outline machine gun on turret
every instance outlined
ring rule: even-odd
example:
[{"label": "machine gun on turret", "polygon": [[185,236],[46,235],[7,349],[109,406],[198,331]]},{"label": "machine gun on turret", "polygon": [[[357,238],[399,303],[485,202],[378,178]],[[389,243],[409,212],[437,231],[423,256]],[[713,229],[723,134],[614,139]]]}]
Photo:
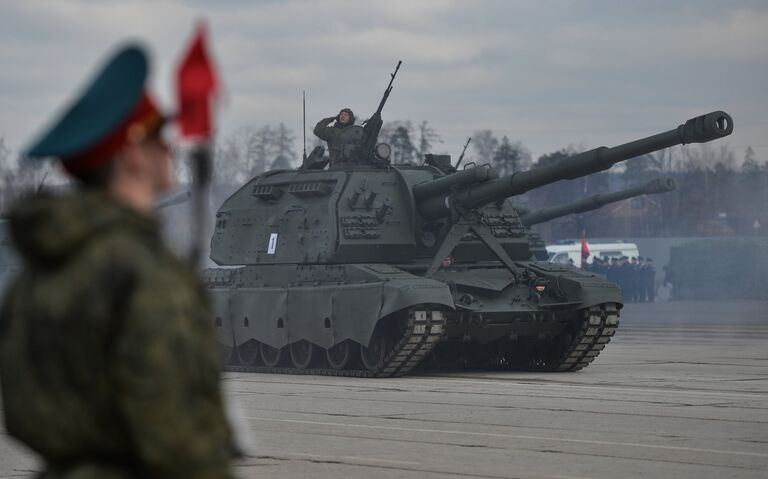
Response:
[{"label": "machine gun on turret", "polygon": [[402,61],[398,61],[395,71],[391,74],[391,78],[375,113],[364,124],[361,143],[358,149],[357,154],[358,158],[363,160],[371,158],[375,158],[374,154],[379,134],[383,124],[381,113],[384,106],[393,87],[393,82],[398,71],[401,65]]},{"label": "machine gun on turret", "polygon": [[643,195],[671,192],[676,189],[676,183],[674,179],[669,177],[661,177],[650,181],[645,184],[617,192],[597,194],[568,204],[532,211],[522,211],[519,207],[520,220],[524,226],[528,227],[575,213],[582,213],[598,209],[608,204]]}]

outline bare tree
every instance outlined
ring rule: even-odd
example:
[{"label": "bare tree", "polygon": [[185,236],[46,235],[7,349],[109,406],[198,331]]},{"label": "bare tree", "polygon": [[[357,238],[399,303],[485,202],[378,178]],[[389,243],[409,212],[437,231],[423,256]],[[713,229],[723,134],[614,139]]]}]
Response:
[{"label": "bare tree", "polygon": [[679,170],[682,161],[681,149],[677,147],[670,148],[667,148],[650,153],[646,155],[649,169],[656,171],[668,173],[674,171]]},{"label": "bare tree", "polygon": [[530,168],[531,164],[531,156],[529,151],[518,141],[511,143],[508,137],[504,136],[501,141],[493,156],[493,165],[499,174],[503,176],[510,175],[516,172]]},{"label": "bare tree", "polygon": [[416,147],[412,143],[410,131],[408,127],[410,123],[409,121],[408,124],[397,126],[389,138],[389,143],[391,144],[393,151],[393,163],[398,164],[410,164],[414,162],[417,151]]},{"label": "bare tree", "polygon": [[15,196],[14,186],[16,183],[15,172],[15,168],[10,165],[11,152],[5,143],[4,137],[0,137],[0,170],[2,173],[0,188],[0,212],[5,212],[9,207]]},{"label": "bare tree", "polygon": [[756,173],[760,170],[760,166],[755,157],[755,153],[750,145],[745,151],[744,160],[741,167],[741,170],[746,173]]},{"label": "bare tree", "polygon": [[493,134],[492,130],[481,130],[475,132],[472,136],[472,141],[471,146],[476,155],[475,160],[479,163],[483,164],[488,163],[492,163],[496,150],[499,145],[499,141]]},{"label": "bare tree", "polygon": [[3,170],[13,169],[15,166],[10,164],[11,155],[11,151],[9,147],[5,143],[4,137],[0,137],[0,167]]},{"label": "bare tree", "polygon": [[419,140],[418,153],[421,158],[425,155],[431,152],[431,149],[435,143],[442,143],[442,140],[440,136],[434,129],[429,126],[427,121],[425,120],[419,124],[418,128]]},{"label": "bare tree", "polygon": [[733,170],[735,166],[735,156],[733,152],[727,144],[722,143],[717,147],[712,146],[708,143],[700,143],[697,148],[686,148],[685,150],[687,157],[685,161],[685,166],[687,170],[693,170],[698,169],[710,171],[714,171],[719,164],[719,169]]},{"label": "bare tree", "polygon": [[276,158],[281,157],[280,165],[290,167],[295,160],[296,156],[293,149],[294,135],[283,123],[275,127],[265,125],[257,129],[252,126],[243,127],[233,132],[224,138],[216,152],[215,165],[215,178],[217,183],[235,185],[240,184],[272,167]]},{"label": "bare tree", "polygon": [[286,169],[291,167],[296,159],[296,155],[293,149],[293,144],[296,138],[291,131],[281,122],[273,134],[273,140],[274,153],[277,157],[270,164],[270,169],[277,169],[275,165],[279,165],[280,169]]},{"label": "bare tree", "polygon": [[258,130],[249,134],[247,138],[246,162],[249,176],[254,176],[266,170],[271,163],[271,159],[276,155],[276,131],[270,125],[266,125]]},{"label": "bare tree", "polygon": [[391,138],[399,128],[403,128],[407,131],[409,138],[416,136],[415,135],[415,131],[411,121],[404,121],[396,120],[384,123],[380,131],[378,141],[381,142],[391,143]]},{"label": "bare tree", "polygon": [[248,148],[249,140],[253,133],[252,128],[242,128],[233,132],[227,136],[220,142],[220,146],[216,150],[214,160],[214,182],[221,185],[233,185],[240,184],[246,180],[250,169],[248,163]]}]

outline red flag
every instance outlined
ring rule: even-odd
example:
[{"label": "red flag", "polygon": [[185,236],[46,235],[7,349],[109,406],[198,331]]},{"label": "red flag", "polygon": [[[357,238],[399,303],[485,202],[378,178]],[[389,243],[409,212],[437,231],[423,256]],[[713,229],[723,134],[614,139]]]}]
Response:
[{"label": "red flag", "polygon": [[217,88],[218,81],[214,66],[210,60],[206,45],[206,30],[204,22],[199,22],[196,33],[178,70],[177,79],[177,84],[179,111],[177,120],[179,124],[182,137],[189,139],[208,139],[212,131],[212,117],[211,112],[212,98]]},{"label": "red flag", "polygon": [[582,229],[581,248],[581,268],[583,269],[586,263],[587,258],[590,256],[590,253],[586,238],[586,231]]}]

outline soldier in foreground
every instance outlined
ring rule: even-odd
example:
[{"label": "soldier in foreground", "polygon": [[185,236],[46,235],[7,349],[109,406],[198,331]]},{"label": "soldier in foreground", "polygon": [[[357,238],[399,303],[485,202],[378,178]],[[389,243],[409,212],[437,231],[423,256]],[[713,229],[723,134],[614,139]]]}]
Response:
[{"label": "soldier in foreground", "polygon": [[46,466],[43,478],[230,478],[230,430],[223,411],[219,380],[219,366],[209,306],[197,277],[165,248],[151,210],[158,196],[174,186],[173,169],[167,146],[159,136],[164,120],[144,86],[147,72],[146,56],[139,47],[127,47],[114,56],[83,93],[27,152],[30,158],[57,157],[67,172],[81,184],[77,191],[64,197],[38,196],[20,201],[10,213],[11,234],[24,262],[23,270],[8,290],[0,314],[0,378],[7,431],[41,455]]},{"label": "soldier in foreground", "polygon": [[[330,159],[331,167],[339,166],[341,164],[353,161],[353,149],[360,144],[363,136],[363,128],[355,125],[355,116],[351,109],[345,107],[335,116],[322,119],[316,125],[314,129],[314,134],[328,143],[328,147]],[[329,126],[334,122],[334,126]]]}]

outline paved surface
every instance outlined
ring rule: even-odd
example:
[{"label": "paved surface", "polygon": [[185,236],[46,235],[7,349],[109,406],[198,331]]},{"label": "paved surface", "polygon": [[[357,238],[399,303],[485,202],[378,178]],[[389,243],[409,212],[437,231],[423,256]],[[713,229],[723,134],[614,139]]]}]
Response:
[{"label": "paved surface", "polygon": [[[236,466],[240,477],[374,478],[515,477],[538,478],[665,478],[768,478],[768,303],[670,303],[626,306],[617,337],[592,365],[579,373],[542,374],[458,371],[385,380],[271,375],[227,374],[226,389],[240,405],[239,424],[252,433],[256,452]],[[3,434],[0,438],[0,477],[23,476],[38,468],[31,456]]]}]

